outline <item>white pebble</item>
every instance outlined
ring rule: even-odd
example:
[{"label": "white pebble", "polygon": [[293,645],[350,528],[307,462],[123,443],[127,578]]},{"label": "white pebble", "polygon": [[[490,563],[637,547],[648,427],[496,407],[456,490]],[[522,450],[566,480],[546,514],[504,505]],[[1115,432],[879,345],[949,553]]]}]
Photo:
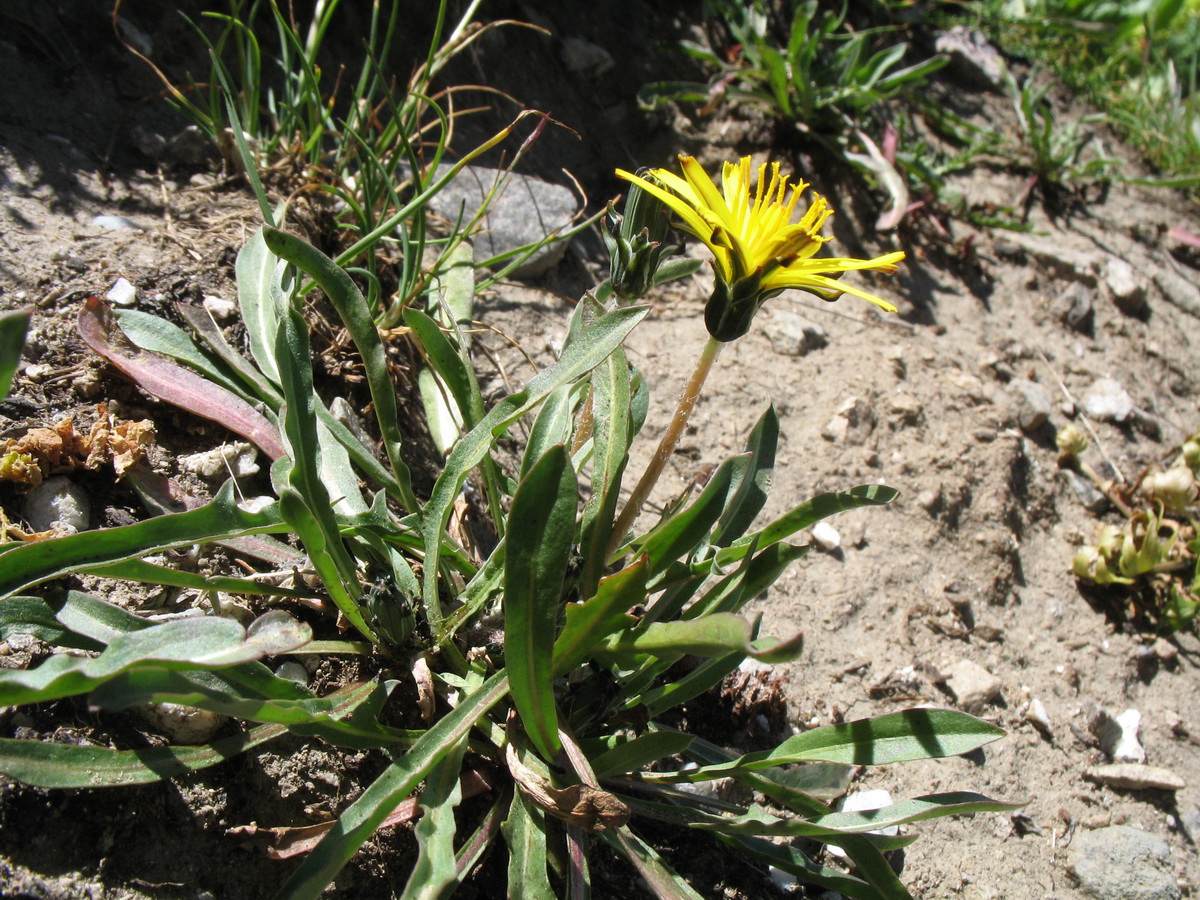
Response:
[{"label": "white pebble", "polygon": [[122,277],[117,279],[106,295],[106,299],[118,306],[128,307],[137,304],[137,289],[126,278]]},{"label": "white pebble", "polygon": [[819,548],[827,552],[833,552],[841,547],[841,537],[837,529],[827,522],[823,521],[816,524],[812,530],[812,537]]},{"label": "white pebble", "polygon": [[226,299],[216,295],[205,295],[202,301],[203,306],[215,319],[222,320],[230,318],[237,310],[237,305],[234,301]]}]

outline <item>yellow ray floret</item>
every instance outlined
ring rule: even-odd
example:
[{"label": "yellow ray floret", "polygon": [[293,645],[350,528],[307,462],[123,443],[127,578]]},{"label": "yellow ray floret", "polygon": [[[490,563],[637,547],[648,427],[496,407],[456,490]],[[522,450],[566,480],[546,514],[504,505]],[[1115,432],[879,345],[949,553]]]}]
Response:
[{"label": "yellow ray floret", "polygon": [[819,233],[833,211],[824,197],[814,192],[812,201],[798,222],[791,222],[801,196],[810,186],[804,181],[790,182],[781,175],[778,163],[759,165],[756,182],[752,184],[751,157],[723,165],[720,190],[694,157],[681,155],[682,177],[664,169],[652,169],[645,178],[620,169],[616,174],[656,196],[680,218],[682,228],[703,241],[713,253],[715,271],[720,280],[731,285],[756,276],[759,292],[768,296],[787,288],[810,290],[830,300],[844,292],[865,299],[892,313],[895,306],[862,289],[836,280],[843,272],[870,269],[893,273],[905,254],[900,250],[869,260],[815,256],[830,238]]}]

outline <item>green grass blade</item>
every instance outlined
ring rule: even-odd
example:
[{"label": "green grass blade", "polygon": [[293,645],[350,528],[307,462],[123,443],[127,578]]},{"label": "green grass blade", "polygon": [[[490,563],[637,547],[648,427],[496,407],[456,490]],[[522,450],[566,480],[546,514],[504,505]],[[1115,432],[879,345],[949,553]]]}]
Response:
[{"label": "green grass blade", "polygon": [[341,816],[332,830],[294,872],[279,894],[280,900],[317,900],[342,868],[401,801],[411,793],[439,761],[445,758],[479,718],[504,697],[508,689],[506,673],[500,672],[491,677],[480,689],[463,698],[457,707],[421,736],[407,752],[388,767]]},{"label": "green grass blade", "polygon": [[0,739],[0,773],[29,785],[44,788],[88,788],[124,786],[151,783],[213,766],[286,733],[283,725],[265,725],[198,747],[167,747],[115,750],[103,747],[67,745],[46,741]]},{"label": "green grass blade", "polygon": [[561,608],[564,576],[568,566],[574,537],[577,498],[576,476],[562,444],[551,448],[522,480],[513,499],[510,515],[513,524],[507,538],[503,599],[505,619],[505,655],[513,700],[526,731],[545,759],[552,760],[560,747],[553,687],[553,655],[546,650],[553,647]]},{"label": "green grass blade", "polygon": [[246,512],[235,503],[232,484],[226,483],[210,503],[189,512],[160,516],[133,525],[94,530],[51,540],[20,545],[3,554],[3,564],[0,568],[0,598],[57,576],[136,558],[176,547],[262,532],[277,532],[286,530],[277,504],[256,512]]}]

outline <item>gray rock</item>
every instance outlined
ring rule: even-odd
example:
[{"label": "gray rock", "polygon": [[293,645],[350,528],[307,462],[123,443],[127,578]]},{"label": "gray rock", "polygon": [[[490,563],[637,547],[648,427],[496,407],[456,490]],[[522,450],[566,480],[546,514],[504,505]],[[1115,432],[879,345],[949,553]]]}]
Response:
[{"label": "gray rock", "polygon": [[168,702],[148,704],[137,709],[152,728],[170,740],[173,744],[196,745],[207,743],[226,721],[227,717],[220,714]]},{"label": "gray rock", "polygon": [[1026,432],[1034,431],[1046,422],[1053,411],[1053,403],[1047,391],[1040,385],[1035,382],[1024,379],[1015,379],[1011,384],[1016,402],[1016,415],[1019,426]]},{"label": "gray rock", "polygon": [[1093,513],[1101,513],[1107,508],[1109,501],[1103,492],[1099,490],[1091,480],[1078,472],[1068,469],[1062,470],[1076,495],[1084,508]]},{"label": "gray rock", "polygon": [[820,325],[809,322],[796,314],[784,311],[776,311],[769,322],[764,327],[764,332],[770,341],[775,352],[789,356],[800,357],[828,345],[829,341],[828,333]]},{"label": "gray rock", "polygon": [[[580,210],[579,198],[567,188],[517,173],[507,174],[491,168],[468,166],[429,202],[429,210],[452,225],[461,218],[464,223],[470,220],[480,208],[499,178],[505,177],[481,223],[482,231],[473,237],[475,260],[479,262],[542,240],[552,234],[566,229]],[[517,278],[535,278],[552,268],[564,255],[568,241],[557,241],[538,250],[509,274]]]},{"label": "gray rock", "polygon": [[1054,311],[1063,322],[1076,331],[1088,331],[1093,319],[1093,291],[1081,282],[1072,282],[1055,301],[1053,305]]},{"label": "gray rock", "polygon": [[1115,763],[1107,765],[1092,767],[1085,769],[1084,778],[1111,787],[1126,790],[1153,790],[1176,791],[1184,789],[1187,785],[1180,777],[1170,770],[1159,767],[1130,763]]},{"label": "gray rock", "polygon": [[30,490],[26,495],[23,506],[23,515],[34,532],[58,530],[74,533],[86,530],[89,524],[91,511],[89,498],[83,488],[63,476],[55,476],[47,479],[40,485]]},{"label": "gray rock", "polygon": [[1070,851],[1070,863],[1085,893],[1100,900],[1178,900],[1181,895],[1168,845],[1159,838],[1131,826],[1119,825],[1082,833],[1075,838]]},{"label": "gray rock", "polygon": [[1131,397],[1114,378],[1102,378],[1097,380],[1083,397],[1082,404],[1085,414],[1098,420],[1122,423],[1128,420],[1134,411],[1134,405]]},{"label": "gray rock", "polygon": [[1143,313],[1147,304],[1147,285],[1144,280],[1138,278],[1132,266],[1126,260],[1116,257],[1111,257],[1106,262],[1104,272],[1105,281],[1112,294],[1114,303],[1123,313],[1136,316]]},{"label": "gray rock", "polygon": [[962,709],[968,713],[977,714],[987,705],[999,699],[1001,691],[1001,681],[985,669],[972,661],[963,659],[946,670],[945,685],[952,692]]},{"label": "gray rock", "polygon": [[951,64],[961,77],[980,86],[997,90],[1002,89],[1005,67],[1000,53],[989,43],[981,32],[963,25],[956,25],[937,35],[935,46],[937,52],[951,55]]}]

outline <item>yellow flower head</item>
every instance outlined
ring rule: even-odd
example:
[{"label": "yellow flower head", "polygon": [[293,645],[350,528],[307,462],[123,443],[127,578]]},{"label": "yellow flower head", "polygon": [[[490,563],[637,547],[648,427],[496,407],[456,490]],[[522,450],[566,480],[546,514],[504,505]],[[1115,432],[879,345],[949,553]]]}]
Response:
[{"label": "yellow flower head", "polygon": [[798,223],[791,222],[800,197],[809,185],[802,181],[791,183],[781,175],[778,163],[760,166],[753,186],[750,156],[723,166],[720,191],[694,157],[680,155],[683,178],[665,169],[652,169],[646,178],[618,169],[618,177],[636,184],[658,198],[681,219],[681,227],[704,242],[713,254],[718,286],[706,309],[706,321],[713,336],[724,342],[743,335],[762,302],[788,288],[807,290],[832,301],[845,292],[862,298],[894,313],[894,305],[858,287],[840,282],[837,277],[848,271],[871,269],[893,272],[906,254],[899,250],[871,260],[815,256],[829,239],[819,232],[833,211],[824,197],[814,192],[812,202]]}]

